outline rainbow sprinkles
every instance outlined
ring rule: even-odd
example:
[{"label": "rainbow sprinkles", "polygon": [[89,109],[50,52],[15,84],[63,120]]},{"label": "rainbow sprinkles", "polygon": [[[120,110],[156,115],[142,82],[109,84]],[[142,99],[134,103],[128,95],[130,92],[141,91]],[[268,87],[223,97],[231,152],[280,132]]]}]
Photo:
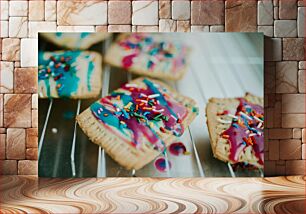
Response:
[{"label": "rainbow sprinkles", "polygon": [[[88,110],[78,116],[77,120],[84,131],[90,137],[93,142],[98,144],[105,148],[110,155],[122,165],[129,169],[131,164],[135,169],[140,168],[151,161],[166,149],[175,138],[182,135],[185,129],[197,114],[198,110],[193,100],[174,93],[166,88],[163,83],[144,78],[140,78],[124,85],[107,96],[92,104]],[[103,130],[109,137],[117,139],[110,145],[105,142],[106,138],[101,140],[100,133],[93,135],[86,123],[91,123],[96,129]],[[138,164],[127,163],[122,156],[117,155],[121,153],[129,153],[128,156],[133,156],[133,158],[141,158],[135,162]],[[113,147],[117,144],[129,148],[125,151],[114,151],[107,147]],[[146,157],[142,160],[141,155]]]},{"label": "rainbow sprinkles", "polygon": [[232,164],[234,168],[241,167],[251,169],[261,169],[264,165],[264,121],[263,98],[247,93],[244,97],[234,98],[210,98],[206,108],[207,124],[210,138],[210,142],[214,156],[220,160]]},{"label": "rainbow sprinkles", "polygon": [[98,96],[101,86],[101,56],[98,54],[93,52],[73,51],[59,51],[55,52],[39,52],[39,68],[38,72],[39,94],[40,98],[56,98],[60,97],[75,98],[86,98]]},{"label": "rainbow sprinkles", "polygon": [[221,137],[225,139],[229,142],[230,146],[229,158],[232,163],[236,163],[240,162],[239,155],[243,152],[249,147],[255,155],[258,160],[256,164],[263,166],[264,160],[264,141],[263,136],[264,124],[264,120],[263,107],[259,105],[253,104],[242,98],[238,98],[239,102],[235,115],[231,115],[229,111],[225,110],[221,113],[217,113],[218,116],[222,115],[227,117],[228,120],[218,118],[219,123],[227,123],[231,124],[229,128],[225,130],[221,133]]},{"label": "rainbow sprinkles", "polygon": [[130,72],[134,73],[163,79],[164,78],[176,80],[182,78],[188,67],[189,48],[185,45],[168,41],[166,35],[149,34],[141,33],[136,33],[132,34],[126,34],[119,36],[118,40],[113,44],[106,54],[105,61],[111,65],[123,68]]}]

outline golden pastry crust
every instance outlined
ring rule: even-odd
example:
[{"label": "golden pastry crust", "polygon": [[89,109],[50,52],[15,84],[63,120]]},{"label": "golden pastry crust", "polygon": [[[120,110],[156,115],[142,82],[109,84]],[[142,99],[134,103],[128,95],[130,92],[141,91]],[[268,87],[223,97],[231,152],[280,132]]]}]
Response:
[{"label": "golden pastry crust", "polygon": [[[90,139],[94,143],[102,147],[114,160],[127,169],[134,169],[138,170],[156,158],[160,153],[159,151],[153,149],[153,147],[145,144],[139,149],[129,144],[124,141],[117,135],[113,132],[109,131],[111,127],[106,125],[100,121],[94,116],[89,108],[83,112],[79,115],[78,115],[76,119],[81,128],[84,132]],[[150,80],[150,81],[163,87],[167,89],[169,94],[179,103],[183,105],[188,110],[187,116],[182,122],[183,127],[188,127],[193,120],[197,114],[194,110],[196,104],[195,101],[190,98],[181,95],[176,92],[163,83],[155,80]],[[168,146],[177,138],[171,133],[166,132],[164,133],[160,131],[156,133],[164,143]],[[142,84],[143,78],[139,78],[130,82],[130,84]]]},{"label": "golden pastry crust", "polygon": [[83,50],[87,49],[91,46],[108,38],[111,34],[112,33],[101,33],[103,32],[95,33],[88,33],[88,35],[86,38],[82,38],[81,33],[76,33],[64,32],[63,31],[62,36],[58,37],[56,33],[40,33],[39,35],[46,39],[47,40],[59,46],[73,50]]},{"label": "golden pastry crust", "polygon": [[[98,97],[101,91],[102,85],[102,57],[99,53],[87,51],[82,51],[76,60],[72,65],[76,71],[76,75],[79,79],[79,84],[78,82],[77,90],[71,93],[67,98],[74,99],[85,99]],[[58,92],[57,87],[57,83],[54,79],[50,77],[47,81],[41,80],[38,81],[38,90],[39,98],[59,98],[61,97]],[[43,57],[47,59],[55,55],[60,55],[66,53],[66,51],[57,51],[53,52],[44,52]],[[91,73],[89,78],[87,73],[89,72],[88,67],[89,63],[92,63],[94,67]],[[90,86],[90,91],[88,87],[88,86]]]},{"label": "golden pastry crust", "polygon": [[[206,107],[206,111],[207,123],[210,139],[211,146],[214,156],[218,159],[227,162],[233,163],[229,158],[230,149],[230,145],[227,139],[221,137],[221,133],[226,130],[232,125],[229,123],[222,123],[217,119],[223,119],[222,115],[218,116],[217,113],[222,112],[225,110],[229,110],[231,114],[235,115],[237,107],[240,101],[235,98],[211,98],[208,103]],[[246,149],[239,154],[239,162],[248,163],[259,168],[263,168],[263,166],[258,163],[258,159],[252,151],[252,147],[248,146]],[[247,93],[244,98],[249,102],[263,106],[263,98],[253,95]]]},{"label": "golden pastry crust", "polygon": [[[142,75],[154,78],[169,80],[178,80],[182,78],[188,70],[189,64],[189,57],[191,49],[186,46],[186,53],[184,57],[185,61],[185,64],[179,68],[174,72],[169,69],[165,68],[166,62],[160,61],[152,70],[148,70],[148,69],[143,63],[140,59],[145,58],[145,54],[141,54],[137,57],[138,61],[130,67],[124,69],[127,71],[135,74]],[[119,36],[116,42],[111,45],[107,52],[105,56],[105,62],[115,67],[123,68],[122,63],[122,59],[129,53],[122,48],[118,43],[118,42],[123,40],[127,38],[130,34],[124,34]]]}]

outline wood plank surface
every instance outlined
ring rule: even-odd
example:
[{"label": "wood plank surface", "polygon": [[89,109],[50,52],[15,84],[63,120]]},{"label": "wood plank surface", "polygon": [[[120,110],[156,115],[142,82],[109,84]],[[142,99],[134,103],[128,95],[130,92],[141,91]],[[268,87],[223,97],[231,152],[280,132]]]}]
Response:
[{"label": "wood plank surface", "polygon": [[300,214],[305,213],[305,177],[300,176],[265,178],[195,178],[191,179],[185,178],[178,179],[136,178],[112,178],[98,179],[94,178],[82,179],[53,179],[39,178],[31,176],[4,176],[0,177],[1,189],[1,208],[0,213],[19,213],[23,212],[30,213],[143,213],[178,213],[289,213]]}]

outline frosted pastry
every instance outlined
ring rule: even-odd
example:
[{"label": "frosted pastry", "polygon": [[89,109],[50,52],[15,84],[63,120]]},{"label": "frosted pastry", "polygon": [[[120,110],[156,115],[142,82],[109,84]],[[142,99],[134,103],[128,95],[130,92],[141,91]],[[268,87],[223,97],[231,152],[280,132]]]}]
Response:
[{"label": "frosted pastry", "polygon": [[64,47],[70,49],[79,49],[84,50],[82,49],[87,49],[91,46],[106,39],[106,38],[110,36],[110,33],[90,33],[88,32],[78,33],[58,32],[54,33],[40,33],[40,35],[49,41],[59,46]]},{"label": "frosted pastry", "polygon": [[58,51],[56,52],[39,52],[38,68],[38,92],[40,98],[57,98],[62,97],[78,99],[79,98],[89,98],[96,97],[100,94],[102,81],[102,59],[101,55],[95,52],[83,51]]},{"label": "frosted pastry", "polygon": [[264,121],[263,98],[248,94],[242,98],[211,98],[206,108],[207,122],[209,132],[211,141],[211,146],[215,157],[221,160],[232,164],[241,163],[254,166],[258,168],[263,168],[264,160],[264,138],[263,133],[264,125]]},{"label": "frosted pastry", "polygon": [[177,80],[183,77],[188,68],[189,48],[182,44],[170,42],[165,40],[165,35],[138,33],[134,33],[130,34],[122,34],[107,52],[104,60],[111,65],[123,68],[130,72],[155,78]]},{"label": "frosted pastry", "polygon": [[182,135],[186,127],[188,126],[198,113],[198,109],[195,105],[195,101],[177,93],[164,84],[160,82],[146,78],[139,78],[124,85],[107,96],[94,103],[77,117],[77,121],[82,129],[92,142],[104,148],[107,153],[116,161],[121,165],[127,169],[139,169],[153,160],[167,148],[177,137]]}]

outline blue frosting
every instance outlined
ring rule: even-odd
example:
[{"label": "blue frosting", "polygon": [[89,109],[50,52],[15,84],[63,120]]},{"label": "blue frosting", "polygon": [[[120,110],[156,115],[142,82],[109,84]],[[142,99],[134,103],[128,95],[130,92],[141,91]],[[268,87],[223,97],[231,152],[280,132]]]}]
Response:
[{"label": "blue frosting", "polygon": [[166,107],[172,115],[176,115],[176,117],[177,117],[176,113],[170,108],[166,100],[165,99],[165,98],[158,89],[158,88],[155,87],[152,82],[146,79],[143,80],[146,85],[151,89],[154,94],[159,94],[160,96],[156,98],[161,104],[162,105]]},{"label": "blue frosting", "polygon": [[[120,122],[119,118],[114,115],[113,112],[110,111],[102,105],[96,102],[90,106],[91,111],[95,114],[96,118],[98,118],[102,121],[109,125],[114,127],[118,129],[121,129]],[[101,108],[102,110],[100,114],[98,113]]]},{"label": "blue frosting", "polygon": [[80,36],[81,39],[88,37],[90,34],[91,33],[85,32],[83,33],[81,33]]},{"label": "blue frosting", "polygon": [[[53,78],[56,83],[57,90],[59,97],[70,97],[73,93],[77,91],[78,87],[78,84],[80,80],[76,74],[81,71],[75,69],[77,68],[73,65],[80,56],[82,52],[80,51],[69,51],[61,53],[54,53],[51,58],[45,59],[45,52],[39,52],[38,59],[39,70],[38,77],[38,81],[44,81],[46,88],[47,92],[47,96],[50,97],[50,78]],[[88,62],[87,79],[87,86],[89,91],[91,90],[91,86],[90,81],[92,73],[94,69],[94,63],[91,61]],[[88,58],[89,56],[85,57]]]},{"label": "blue frosting", "polygon": [[[160,90],[163,88],[156,87],[152,81],[145,79],[142,81],[146,84],[147,88],[138,89],[129,94],[119,91],[112,92],[111,95],[91,105],[90,109],[93,115],[100,121],[115,128],[125,134],[133,131],[133,137],[132,141],[134,145],[138,145],[140,140],[141,136],[145,136],[148,140],[150,142],[163,151],[166,147],[164,143],[154,129],[152,125],[152,123],[156,125],[154,127],[159,127],[161,131],[165,128],[173,132],[174,136],[179,136],[182,134],[183,130],[182,126],[176,121],[169,122],[169,115],[174,115],[177,119],[177,114],[171,108],[169,104]],[[147,101],[146,107],[137,107],[142,93],[147,95],[154,94],[160,95],[154,99],[160,102],[157,105],[167,110],[162,114],[153,112],[145,108],[149,107],[148,103],[153,100]],[[108,105],[113,105],[113,107],[117,108],[116,111],[111,111],[104,107]],[[118,95],[121,102],[122,102],[120,106],[110,100],[115,100]],[[164,127],[159,125],[159,121],[163,121]],[[127,86],[123,86],[124,90]],[[123,106],[129,106],[124,108]]]},{"label": "blue frosting", "polygon": [[60,38],[58,37],[62,37],[63,33],[59,32],[56,32],[55,34],[56,36],[56,37]]}]

